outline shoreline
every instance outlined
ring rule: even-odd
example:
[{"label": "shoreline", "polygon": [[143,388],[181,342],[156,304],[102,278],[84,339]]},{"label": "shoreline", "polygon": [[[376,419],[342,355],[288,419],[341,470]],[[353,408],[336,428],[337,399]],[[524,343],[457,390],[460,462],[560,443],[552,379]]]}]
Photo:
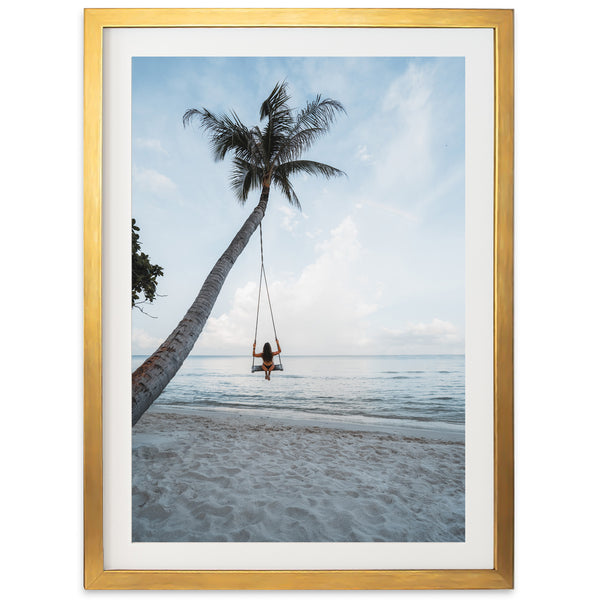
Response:
[{"label": "shoreline", "polygon": [[213,419],[222,419],[226,421],[230,419],[242,418],[249,423],[260,424],[276,423],[287,426],[314,427],[347,431],[378,432],[397,435],[404,438],[418,438],[450,442],[465,443],[465,433],[464,426],[456,426],[449,424],[443,426],[414,422],[408,423],[393,419],[370,418],[355,416],[324,414],[317,416],[285,409],[274,410],[257,408],[228,408],[224,407],[214,408],[177,404],[155,404],[147,411],[152,414],[166,414],[171,413]]},{"label": "shoreline", "polygon": [[394,434],[406,438],[419,438],[452,442],[464,443],[465,439],[464,427],[448,425],[443,427],[419,423],[393,423],[394,419],[388,420],[375,418],[369,419],[364,417],[340,415],[324,415],[314,416],[281,408],[281,412],[268,409],[254,408],[228,408],[224,407],[214,408],[177,404],[155,404],[147,410],[152,414],[167,414],[172,412],[177,414],[224,420],[242,418],[250,423],[261,424],[275,423],[295,427],[315,427],[348,431],[378,432]]}]

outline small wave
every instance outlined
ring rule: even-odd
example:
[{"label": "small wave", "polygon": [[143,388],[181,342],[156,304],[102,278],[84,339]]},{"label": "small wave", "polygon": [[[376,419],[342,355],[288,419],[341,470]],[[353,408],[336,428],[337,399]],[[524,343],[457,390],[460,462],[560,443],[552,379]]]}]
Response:
[{"label": "small wave", "polygon": [[439,396],[437,397],[432,397],[432,400],[451,400],[455,399],[454,397],[446,396]]},{"label": "small wave", "polygon": [[[358,408],[352,409],[344,409],[339,405],[337,410],[332,410],[331,402],[320,406],[300,406],[294,403],[287,404],[283,403],[275,405],[267,403],[224,402],[204,401],[191,403],[161,402],[160,404],[173,406],[186,407],[192,406],[201,409],[205,407],[218,410],[240,409],[245,410],[265,410],[277,415],[281,410],[293,414],[318,415],[323,418],[332,417],[336,419],[352,417],[401,422],[406,420],[414,422],[436,424],[434,423],[464,425],[464,414],[452,411],[428,410],[412,410],[410,406],[403,406],[400,410],[389,408],[373,411],[362,410]],[[341,402],[336,404],[346,404]]]},{"label": "small wave", "polygon": [[396,376],[389,378],[395,380],[402,379],[411,379],[413,378],[409,376],[399,375],[397,376]]},{"label": "small wave", "polygon": [[221,402],[213,400],[202,400],[188,403],[184,403],[184,405],[197,407],[200,408],[204,407],[233,409],[237,408],[248,409],[260,409],[277,410],[281,408],[296,410],[303,407],[294,406],[293,404],[286,404],[284,400],[296,400],[292,398],[282,398],[278,400],[282,403],[280,404],[276,404],[265,402],[259,402],[255,403],[249,402],[245,402],[240,400],[234,401]]}]

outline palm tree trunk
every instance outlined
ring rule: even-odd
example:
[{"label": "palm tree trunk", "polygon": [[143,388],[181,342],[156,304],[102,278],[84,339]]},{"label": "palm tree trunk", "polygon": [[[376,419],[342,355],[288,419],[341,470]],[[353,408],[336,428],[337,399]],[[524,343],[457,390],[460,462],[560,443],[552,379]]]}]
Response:
[{"label": "palm tree trunk", "polygon": [[174,330],[162,344],[132,375],[132,425],[136,424],[138,420],[160,394],[179,369],[190,352],[203,329],[226,278],[233,265],[245,247],[264,216],[269,196],[269,185],[263,185],[260,201],[208,275],[198,295],[186,314]]}]

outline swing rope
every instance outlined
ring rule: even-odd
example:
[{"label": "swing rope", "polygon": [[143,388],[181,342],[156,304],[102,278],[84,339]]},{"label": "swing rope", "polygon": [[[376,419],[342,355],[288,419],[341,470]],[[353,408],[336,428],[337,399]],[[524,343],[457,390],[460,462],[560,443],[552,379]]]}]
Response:
[{"label": "swing rope", "polygon": [[[261,266],[259,284],[259,290],[256,316],[255,331],[254,344],[256,344],[259,318],[259,314],[261,298],[262,284],[263,278],[264,280],[265,286],[274,334],[276,340],[278,339],[276,329],[272,308],[264,264],[263,240],[262,235],[262,221],[259,225],[260,238]],[[281,364],[281,354],[278,354],[280,366]],[[252,366],[254,367],[254,356],[253,358]]]}]

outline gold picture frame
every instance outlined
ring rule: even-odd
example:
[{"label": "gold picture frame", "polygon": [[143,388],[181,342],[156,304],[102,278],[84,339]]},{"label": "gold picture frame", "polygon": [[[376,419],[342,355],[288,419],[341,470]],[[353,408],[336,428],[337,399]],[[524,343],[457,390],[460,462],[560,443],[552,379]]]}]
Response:
[{"label": "gold picture frame", "polygon": [[[86,9],[84,52],[84,293],[85,311],[84,334],[84,584],[86,589],[436,589],[511,588],[513,584],[514,521],[513,476],[513,69],[513,10],[377,9]],[[493,523],[494,569],[391,570],[106,570],[104,566],[103,533],[102,286],[102,94],[103,29],[124,27],[135,28],[162,27],[215,27],[446,28],[488,28],[494,31],[494,273],[494,516]]]}]

